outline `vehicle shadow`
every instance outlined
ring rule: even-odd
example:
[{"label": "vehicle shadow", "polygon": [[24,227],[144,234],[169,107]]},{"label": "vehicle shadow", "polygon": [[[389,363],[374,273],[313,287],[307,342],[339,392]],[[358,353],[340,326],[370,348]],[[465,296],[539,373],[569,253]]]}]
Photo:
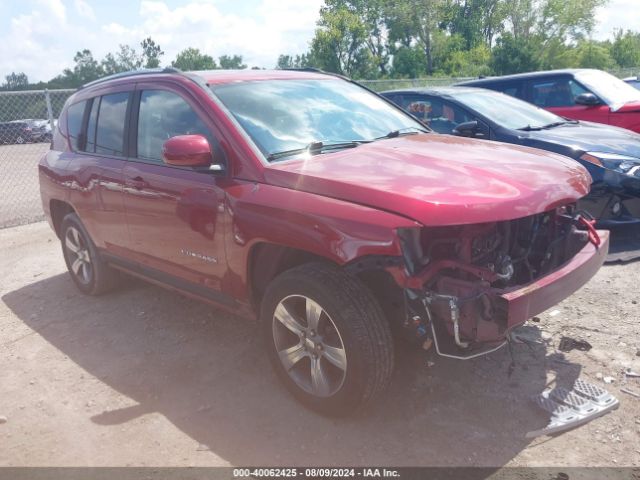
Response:
[{"label": "vehicle shadow", "polygon": [[[559,385],[571,386],[582,368],[563,359],[562,355],[548,350],[536,325],[523,327],[523,333],[532,343],[515,345],[512,351],[517,365],[509,377],[510,354],[506,347],[486,357],[467,361],[445,359],[404,344],[398,348],[396,372],[390,389],[373,405],[349,418],[329,419],[301,408],[281,387],[267,362],[255,322],[243,320],[170,292],[132,280],[126,289],[95,299],[77,293],[66,273],[39,281],[4,295],[1,300],[27,325],[97,379],[137,402],[133,407],[106,411],[90,419],[98,425],[119,425],[148,412],[159,412],[192,439],[234,465],[276,465],[503,466],[531,443],[524,434],[543,427],[548,419],[531,403],[531,396],[543,390],[553,376]],[[34,300],[47,307],[34,317]]]}]

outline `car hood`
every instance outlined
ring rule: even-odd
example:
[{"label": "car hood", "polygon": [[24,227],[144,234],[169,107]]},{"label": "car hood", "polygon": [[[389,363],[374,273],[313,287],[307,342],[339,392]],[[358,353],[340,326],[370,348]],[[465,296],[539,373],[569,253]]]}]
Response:
[{"label": "car hood", "polygon": [[588,193],[591,178],[583,167],[571,159],[548,152],[514,145],[435,134],[421,134],[373,142],[355,148],[272,164],[265,169],[265,180],[270,184],[336,198],[400,214],[426,225],[454,225],[507,220],[532,215],[578,199]]},{"label": "car hood", "polygon": [[640,134],[622,128],[589,122],[581,122],[577,124],[568,124],[545,130],[527,132],[526,136],[519,132],[525,138],[536,141],[531,146],[540,146],[540,142],[548,142],[567,146],[573,149],[578,157],[583,152],[604,152],[621,154],[640,158]]},{"label": "car hood", "polygon": [[614,109],[612,108],[613,111],[617,113],[631,113],[640,112],[640,100],[636,100],[638,101],[634,101],[623,104]]}]

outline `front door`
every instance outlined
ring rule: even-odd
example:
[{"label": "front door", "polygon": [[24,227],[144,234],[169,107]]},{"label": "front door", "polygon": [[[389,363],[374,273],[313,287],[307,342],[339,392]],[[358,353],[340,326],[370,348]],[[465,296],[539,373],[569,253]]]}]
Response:
[{"label": "front door", "polygon": [[211,172],[198,171],[189,167],[169,166],[162,161],[162,145],[167,138],[187,134],[202,134],[208,138],[215,155],[221,154],[207,119],[187,94],[171,86],[142,89],[137,90],[131,127],[137,132],[133,157],[124,168],[125,187],[124,200],[130,239],[130,256],[139,264],[168,283],[186,282],[175,286],[206,296],[215,296],[215,291],[223,289],[222,280],[227,267],[224,249],[224,231],[225,227],[224,192],[221,186],[225,179]]},{"label": "front door", "polygon": [[546,109],[558,115],[572,119],[588,121],[607,124],[609,121],[610,107],[605,104],[589,106],[577,104],[574,99],[579,95],[585,93],[592,93],[569,76],[564,75],[532,80],[530,84],[530,93],[533,103],[538,106]]}]

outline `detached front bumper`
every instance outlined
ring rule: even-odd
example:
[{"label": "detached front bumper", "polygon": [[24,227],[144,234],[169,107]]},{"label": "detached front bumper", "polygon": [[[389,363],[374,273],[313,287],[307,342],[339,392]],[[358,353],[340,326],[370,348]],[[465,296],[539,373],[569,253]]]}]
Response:
[{"label": "detached front bumper", "polygon": [[600,246],[595,246],[592,242],[588,242],[581,250],[561,267],[546,275],[526,285],[503,291],[497,291],[496,302],[496,309],[506,314],[508,330],[522,324],[532,317],[555,305],[573,293],[586,283],[598,270],[606,259],[609,247],[609,232],[605,230],[598,230],[597,233],[600,239]]}]

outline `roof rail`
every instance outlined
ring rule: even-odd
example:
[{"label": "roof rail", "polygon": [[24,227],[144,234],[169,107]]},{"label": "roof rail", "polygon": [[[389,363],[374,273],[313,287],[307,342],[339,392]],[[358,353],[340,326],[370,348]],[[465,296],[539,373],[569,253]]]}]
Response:
[{"label": "roof rail", "polygon": [[182,74],[182,71],[176,68],[172,67],[166,67],[162,68],[154,68],[137,70],[133,70],[125,72],[122,72],[106,76],[87,83],[82,85],[80,88],[81,89],[105,82],[111,80],[141,75],[164,73],[178,73]]},{"label": "roof rail", "polygon": [[288,68],[280,69],[278,70],[289,71],[309,72],[327,75],[337,77],[349,81],[353,83],[358,83],[345,75],[337,73],[327,71],[314,67],[301,67],[297,68]]}]

